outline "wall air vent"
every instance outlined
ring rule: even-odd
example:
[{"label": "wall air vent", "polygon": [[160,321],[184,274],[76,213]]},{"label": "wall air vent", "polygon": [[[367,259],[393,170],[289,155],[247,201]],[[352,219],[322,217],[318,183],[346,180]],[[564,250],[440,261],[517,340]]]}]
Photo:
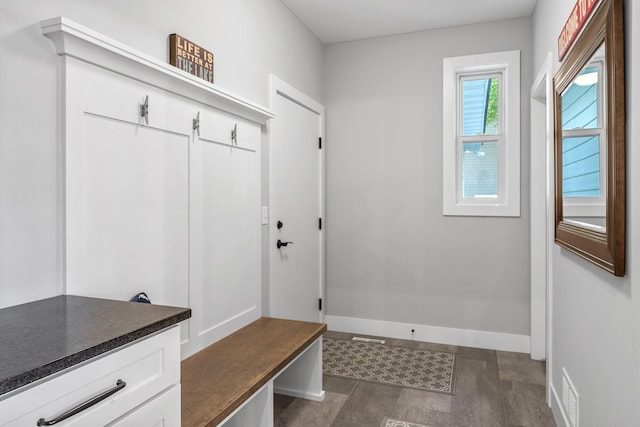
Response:
[{"label": "wall air vent", "polygon": [[373,343],[384,344],[385,342],[384,340],[369,338],[356,336],[352,338],[352,341],[356,341],[369,343]]},{"label": "wall air vent", "polygon": [[571,427],[578,427],[579,417],[579,396],[568,375],[565,369],[562,368],[563,377],[562,378],[562,400],[566,417],[569,422]]}]

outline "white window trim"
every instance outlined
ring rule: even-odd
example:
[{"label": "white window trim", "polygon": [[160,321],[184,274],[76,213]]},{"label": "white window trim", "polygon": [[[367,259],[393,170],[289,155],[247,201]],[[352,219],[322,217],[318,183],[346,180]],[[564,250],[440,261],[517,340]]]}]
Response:
[{"label": "white window trim", "polygon": [[[443,61],[443,215],[460,216],[520,216],[520,50],[446,58]],[[499,194],[497,198],[477,198],[473,199],[461,197],[461,145],[457,118],[461,110],[458,84],[460,76],[476,73],[502,73],[503,86],[501,91],[504,103],[501,114],[501,130],[505,141],[500,148],[499,174]]]}]

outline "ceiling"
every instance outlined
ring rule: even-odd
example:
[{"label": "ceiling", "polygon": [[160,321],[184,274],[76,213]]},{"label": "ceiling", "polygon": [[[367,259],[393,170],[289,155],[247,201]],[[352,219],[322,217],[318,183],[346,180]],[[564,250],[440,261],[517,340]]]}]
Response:
[{"label": "ceiling", "polygon": [[405,33],[424,30],[530,16],[533,12],[537,0],[280,0],[325,44]]}]

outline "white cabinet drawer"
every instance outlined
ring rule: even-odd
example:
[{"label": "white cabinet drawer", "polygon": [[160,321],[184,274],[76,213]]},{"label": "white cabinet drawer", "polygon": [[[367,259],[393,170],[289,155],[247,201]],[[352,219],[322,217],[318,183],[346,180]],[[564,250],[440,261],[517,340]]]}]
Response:
[{"label": "white cabinet drawer", "polygon": [[1,425],[11,427],[36,426],[39,419],[44,418],[48,421],[108,390],[113,388],[118,380],[124,381],[126,386],[99,403],[57,424],[62,427],[75,426],[103,426],[123,415],[175,384],[179,383],[180,372],[179,335],[179,327],[175,326],[166,331],[141,340],[74,369],[64,371],[61,375],[18,393],[0,402]]},{"label": "white cabinet drawer", "polygon": [[131,413],[109,425],[109,427],[179,427],[181,423],[180,390],[180,385],[178,384]]}]

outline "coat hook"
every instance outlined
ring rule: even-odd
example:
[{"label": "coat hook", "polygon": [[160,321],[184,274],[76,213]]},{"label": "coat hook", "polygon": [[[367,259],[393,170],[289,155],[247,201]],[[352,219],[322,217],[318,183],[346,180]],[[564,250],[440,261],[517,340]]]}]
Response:
[{"label": "coat hook", "polygon": [[237,122],[234,126],[234,127],[231,132],[231,140],[232,144],[238,145],[237,138]]},{"label": "coat hook", "polygon": [[200,137],[200,113],[199,110],[195,119],[193,119],[193,131],[194,129],[197,133],[198,137]]},{"label": "coat hook", "polygon": [[140,116],[145,119],[145,122],[148,126],[149,122],[149,96],[147,95],[144,102],[140,107]]}]

